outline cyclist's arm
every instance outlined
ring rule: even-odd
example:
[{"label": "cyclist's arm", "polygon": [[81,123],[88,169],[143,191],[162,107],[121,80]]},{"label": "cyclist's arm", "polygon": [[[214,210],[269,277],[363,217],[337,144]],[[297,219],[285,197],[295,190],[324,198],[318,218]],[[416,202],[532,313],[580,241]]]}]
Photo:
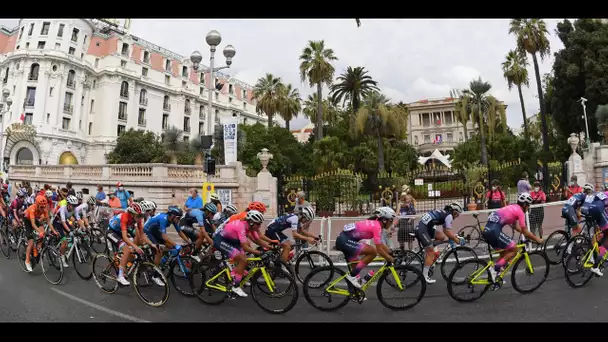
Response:
[{"label": "cyclist's arm", "polygon": [[291,223],[292,235],[293,237],[301,240],[305,240],[309,242],[310,243],[314,243],[315,241],[315,237],[311,234],[300,228],[303,226],[308,223],[308,222],[304,224],[300,224],[299,220],[296,215],[292,217],[287,220]]},{"label": "cyclist's arm", "polygon": [[[252,247],[251,246],[246,237],[245,232],[240,232],[239,235],[239,239],[241,243],[241,245],[246,252],[251,253],[258,256],[262,254],[262,252],[257,250]],[[263,242],[259,238],[255,240],[259,240],[261,242]]]},{"label": "cyclist's arm", "polygon": [[[66,210],[65,208],[67,207],[61,207],[63,208],[59,211],[61,222],[66,232],[70,232],[70,230],[67,223],[66,215],[65,214]],[[52,225],[50,226],[53,231],[53,232],[57,233]]]},{"label": "cyclist's arm", "polygon": [[390,249],[386,245],[382,243],[382,229],[378,227],[378,229],[375,229],[373,234],[373,241],[376,247],[377,252],[387,261],[392,263],[394,262],[394,258],[390,255]]},{"label": "cyclist's arm", "polygon": [[519,220],[516,221],[514,226],[513,228],[522,234],[528,239],[529,239],[538,243],[542,243],[543,240],[537,237],[528,230],[525,225],[525,215],[522,215]]},{"label": "cyclist's arm", "polygon": [[453,218],[450,214],[446,219],[444,224],[444,228],[443,230],[444,234],[448,237],[448,239],[456,243],[460,243],[460,238],[455,234],[452,231],[452,226]]},{"label": "cyclist's arm", "polygon": [[133,248],[137,251],[138,251],[142,250],[129,238],[127,225],[128,223],[128,219],[127,215],[122,215],[120,221],[121,232],[122,240],[129,246]]}]

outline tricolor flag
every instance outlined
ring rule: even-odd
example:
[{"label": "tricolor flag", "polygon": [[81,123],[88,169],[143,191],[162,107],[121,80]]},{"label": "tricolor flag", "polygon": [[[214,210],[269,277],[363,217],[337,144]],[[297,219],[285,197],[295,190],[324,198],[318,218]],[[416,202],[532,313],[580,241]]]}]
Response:
[{"label": "tricolor flag", "polygon": [[436,135],[435,139],[433,141],[434,144],[438,144],[442,143],[442,136],[440,135]]}]

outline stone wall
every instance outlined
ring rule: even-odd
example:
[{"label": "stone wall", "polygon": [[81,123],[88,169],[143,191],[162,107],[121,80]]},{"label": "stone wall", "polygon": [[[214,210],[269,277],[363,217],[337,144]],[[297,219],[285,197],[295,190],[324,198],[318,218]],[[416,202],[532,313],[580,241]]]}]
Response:
[{"label": "stone wall", "polygon": [[[170,205],[183,205],[187,197],[190,188],[197,188],[202,195],[202,186],[207,177],[201,166],[190,166],[163,164],[115,164],[111,165],[11,165],[9,172],[9,180],[13,185],[27,181],[34,187],[37,185],[41,187],[46,183],[56,186],[64,186],[68,181],[72,182],[75,190],[85,192],[85,198],[96,193],[96,185],[101,184],[106,192],[115,191],[117,182],[122,182],[126,189],[134,192],[135,197],[143,197],[156,202],[159,207],[164,209]],[[209,175],[209,182],[213,183],[217,192],[226,189],[231,193],[231,202],[243,211],[249,202],[259,195],[257,178],[247,176],[240,161],[227,166],[218,166],[216,175]],[[270,199],[268,215],[276,215],[276,178],[272,177],[270,187],[271,196],[262,196]],[[262,191],[267,192],[266,188]]]}]

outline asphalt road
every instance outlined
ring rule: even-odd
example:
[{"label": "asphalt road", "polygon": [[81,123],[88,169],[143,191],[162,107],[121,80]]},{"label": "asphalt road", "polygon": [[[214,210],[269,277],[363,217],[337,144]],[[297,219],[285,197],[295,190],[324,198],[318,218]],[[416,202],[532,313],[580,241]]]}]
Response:
[{"label": "asphalt road", "polygon": [[0,257],[0,321],[15,322],[37,321],[68,322],[112,322],[117,321],[130,322],[206,322],[219,321],[316,322],[391,321],[401,322],[422,321],[448,321],[487,322],[500,321],[532,322],[543,321],[608,321],[602,310],[608,306],[608,298],[605,294],[605,287],[608,283],[608,278],[595,278],[585,288],[573,289],[566,284],[561,266],[551,268],[549,278],[539,290],[529,295],[522,295],[513,290],[508,284],[500,290],[488,293],[475,303],[463,304],[454,301],[447,293],[445,282],[438,277],[437,283],[427,287],[426,295],[419,305],[407,311],[395,312],[383,307],[376,298],[374,287],[369,292],[370,298],[361,305],[351,302],[346,307],[334,312],[321,312],[310,306],[301,294],[295,309],[283,315],[272,315],[264,313],[250,298],[229,300],[218,306],[207,306],[196,299],[184,297],[172,289],[168,302],[161,308],[149,307],[141,302],[132,288],[122,288],[112,295],[105,294],[98,289],[93,280],[83,281],[70,267],[62,284],[55,286],[48,283],[38,267],[33,275],[22,272],[14,257],[9,260]]}]

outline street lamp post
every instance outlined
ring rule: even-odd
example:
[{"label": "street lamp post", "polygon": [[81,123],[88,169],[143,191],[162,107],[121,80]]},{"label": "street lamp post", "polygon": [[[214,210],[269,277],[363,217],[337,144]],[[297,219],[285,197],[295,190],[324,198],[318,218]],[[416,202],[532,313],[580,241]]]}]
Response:
[{"label": "street lamp post", "polygon": [[11,98],[9,98],[10,92],[8,89],[4,88],[2,92],[2,98],[0,102],[5,104],[6,106],[5,110],[0,113],[1,117],[0,128],[1,126],[0,139],[0,149],[1,147],[0,154],[0,171],[5,173],[6,164],[5,166],[4,159],[5,142],[4,132],[5,128],[4,125],[7,120],[6,114],[10,112],[10,107],[13,102]]},{"label": "street lamp post", "polygon": [[587,118],[586,108],[586,104],[587,99],[583,97],[581,97],[579,101],[580,101],[583,108],[584,116],[586,131],[586,138],[585,140],[588,147],[590,143],[589,130]]},{"label": "street lamp post", "polygon": [[[207,34],[206,39],[207,44],[210,46],[210,66],[208,70],[210,74],[210,81],[208,85],[209,94],[208,95],[208,104],[207,127],[207,135],[213,135],[214,127],[214,115],[212,103],[213,103],[213,92],[215,88],[214,77],[214,72],[230,67],[232,63],[232,58],[236,55],[236,50],[232,45],[228,45],[224,48],[223,53],[226,58],[226,66],[219,67],[215,67],[215,53],[217,46],[221,43],[222,38],[219,32],[214,29]],[[194,51],[190,57],[190,59],[193,64],[193,70],[198,71],[202,57],[200,51]]]}]

